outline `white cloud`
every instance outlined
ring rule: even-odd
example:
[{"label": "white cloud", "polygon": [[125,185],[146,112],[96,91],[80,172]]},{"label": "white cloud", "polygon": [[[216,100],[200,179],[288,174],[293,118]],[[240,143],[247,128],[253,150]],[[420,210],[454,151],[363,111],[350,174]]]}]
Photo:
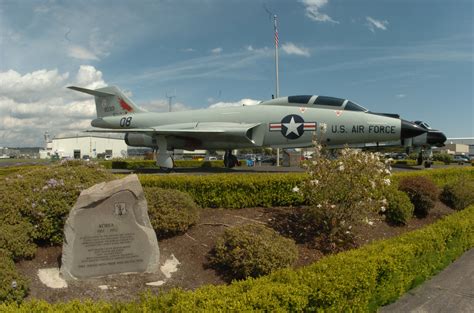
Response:
[{"label": "white cloud", "polygon": [[306,12],[306,16],[315,21],[320,22],[324,22],[339,23],[338,21],[334,20],[329,16],[326,14],[320,12],[321,8],[327,4],[329,0],[300,0],[300,1],[305,7]]},{"label": "white cloud", "polygon": [[215,54],[219,54],[223,52],[223,48],[219,47],[213,49],[212,48],[211,53]]},{"label": "white cloud", "polygon": [[182,52],[195,52],[196,50],[192,48],[184,48],[186,49],[181,49]]},{"label": "white cloud", "polygon": [[368,16],[366,17],[367,23],[368,24],[366,24],[371,31],[374,32],[376,28],[382,30],[387,30],[387,26],[389,23],[388,21],[384,20],[378,20]]},{"label": "white cloud", "polygon": [[209,108],[217,108],[230,107],[248,105],[255,105],[261,102],[259,100],[249,99],[241,99],[241,100],[234,102],[220,102],[213,104],[210,105]]},{"label": "white cloud", "polygon": [[88,88],[98,88],[105,85],[101,72],[91,66],[81,66],[75,75],[70,78],[69,73],[60,73],[56,70],[48,70],[44,69],[24,74],[24,75],[12,70],[0,73],[0,125],[0,146],[43,146],[42,136],[45,131],[49,131],[53,135],[68,131],[81,131],[90,126],[90,122],[96,115],[95,105],[93,97],[87,96],[77,92],[67,89],[66,86],[77,85]]},{"label": "white cloud", "polygon": [[297,46],[294,44],[290,42],[286,43],[284,43],[281,47],[284,52],[289,55],[297,55],[302,56],[309,57],[310,55],[309,49],[302,46]]},{"label": "white cloud", "polygon": [[106,86],[105,82],[102,78],[102,72],[89,65],[81,65],[77,73],[76,78],[76,83],[83,88],[94,89],[100,88]]},{"label": "white cloud", "polygon": [[82,60],[92,60],[96,61],[100,59],[91,51],[81,46],[77,45],[73,45],[68,48],[68,55],[71,57]]},{"label": "white cloud", "polygon": [[397,94],[396,97],[400,99],[404,98],[407,96],[404,94]]}]

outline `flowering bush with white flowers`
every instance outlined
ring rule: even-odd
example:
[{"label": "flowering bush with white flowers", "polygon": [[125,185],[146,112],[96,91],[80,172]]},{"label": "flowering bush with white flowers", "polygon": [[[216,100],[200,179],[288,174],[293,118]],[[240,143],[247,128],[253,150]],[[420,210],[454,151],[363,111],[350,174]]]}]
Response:
[{"label": "flowering bush with white flowers", "polygon": [[[324,250],[337,251],[339,246],[343,249],[353,244],[352,226],[365,219],[370,211],[375,212],[383,211],[385,201],[384,197],[385,189],[391,185],[391,170],[390,165],[383,162],[378,154],[346,148],[331,152],[319,144],[319,140],[315,139],[313,143],[315,147],[315,152],[312,159],[303,164],[309,174],[297,191],[304,195],[306,201],[309,205],[306,215],[312,218],[308,218],[319,227],[319,235],[316,239],[317,245]],[[324,133],[323,128],[320,133]]]},{"label": "flowering bush with white flowers", "polygon": [[312,160],[305,162],[304,166],[309,174],[307,179],[303,182],[298,191],[303,193],[308,204],[316,206],[325,204],[331,206],[331,205],[347,207],[363,214],[367,213],[369,210],[376,211],[380,209],[382,201],[383,192],[385,188],[391,185],[391,173],[389,164],[382,162],[377,154],[346,148],[339,151],[335,156],[326,152],[320,145],[316,145],[316,150]]}]

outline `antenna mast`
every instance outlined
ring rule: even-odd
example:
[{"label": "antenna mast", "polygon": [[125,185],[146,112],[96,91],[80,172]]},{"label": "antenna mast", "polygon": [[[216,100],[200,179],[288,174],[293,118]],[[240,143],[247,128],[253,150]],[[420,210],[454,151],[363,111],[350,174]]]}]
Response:
[{"label": "antenna mast", "polygon": [[[168,94],[166,94],[167,99],[168,97],[169,112],[173,111],[172,110],[172,98],[174,98],[177,96],[175,95],[168,96]],[[176,95],[176,92],[175,93]]]}]

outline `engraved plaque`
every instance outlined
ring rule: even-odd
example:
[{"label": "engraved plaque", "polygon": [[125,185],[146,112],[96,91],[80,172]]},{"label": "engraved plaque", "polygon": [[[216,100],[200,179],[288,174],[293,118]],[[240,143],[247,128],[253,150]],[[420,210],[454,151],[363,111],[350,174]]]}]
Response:
[{"label": "engraved plaque", "polygon": [[104,184],[97,185],[83,192],[71,212],[65,226],[65,241],[63,247],[63,255],[61,273],[65,279],[80,279],[120,273],[141,272],[157,272],[159,265],[159,252],[155,233],[150,224],[146,208],[146,203],[141,186],[136,175],[131,175],[124,179]]}]

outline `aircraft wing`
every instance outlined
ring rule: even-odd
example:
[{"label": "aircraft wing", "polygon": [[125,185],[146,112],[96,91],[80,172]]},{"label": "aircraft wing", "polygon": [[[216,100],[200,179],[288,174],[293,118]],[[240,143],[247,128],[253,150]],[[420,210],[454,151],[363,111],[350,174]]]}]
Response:
[{"label": "aircraft wing", "polygon": [[203,141],[209,140],[210,136],[219,140],[232,140],[236,142],[251,142],[257,145],[262,145],[264,134],[263,127],[259,127],[262,123],[247,124],[249,123],[233,123],[211,122],[204,122],[200,123],[194,122],[192,123],[183,123],[171,124],[147,128],[115,129],[97,129],[87,130],[87,132],[116,133],[141,133],[149,135],[165,135],[171,137],[185,138]]}]

